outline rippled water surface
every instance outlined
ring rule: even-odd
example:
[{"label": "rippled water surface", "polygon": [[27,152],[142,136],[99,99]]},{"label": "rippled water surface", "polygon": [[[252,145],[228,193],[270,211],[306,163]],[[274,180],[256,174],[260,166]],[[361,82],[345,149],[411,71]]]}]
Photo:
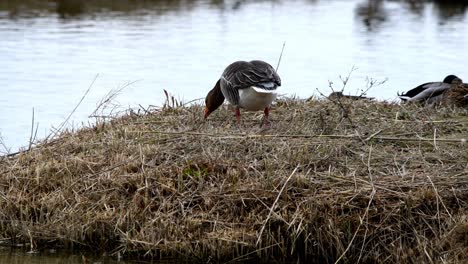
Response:
[{"label": "rippled water surface", "polygon": [[[39,253],[28,253],[23,250],[12,250],[5,248],[0,248],[0,263],[5,264],[73,264],[81,264],[85,263],[96,264],[134,264],[138,262],[116,261],[118,260],[108,257],[102,257],[68,253],[51,251],[47,252]],[[169,262],[165,263],[161,262],[160,264],[169,264]]]},{"label": "rippled water surface", "polygon": [[365,88],[367,76],[386,83],[369,90],[367,94],[382,100],[396,100],[396,91],[404,91],[426,81],[438,81],[452,73],[468,80],[468,71],[465,64],[468,60],[468,22],[465,1],[452,1],[458,4],[445,4],[429,1],[330,0],[227,1],[217,0],[183,1],[179,0],[153,1],[84,1],[76,0],[38,1],[31,0],[17,1],[8,0],[0,2],[0,133],[4,145],[12,151],[27,144],[30,135],[33,107],[35,123],[39,123],[38,138],[49,134],[51,128],[63,122],[80,100],[98,73],[99,75],[81,104],[71,118],[71,126],[80,126],[94,110],[100,101],[110,90],[125,87],[117,98],[123,108],[163,104],[164,100],[163,88],[184,102],[205,96],[215,83],[225,66],[236,60],[263,59],[276,66],[284,41],[286,45],[279,69],[283,84],[280,93],[302,97],[330,93],[327,82],[332,80],[336,88],[341,88],[340,76],[346,76],[355,67],[345,91],[354,95]]}]

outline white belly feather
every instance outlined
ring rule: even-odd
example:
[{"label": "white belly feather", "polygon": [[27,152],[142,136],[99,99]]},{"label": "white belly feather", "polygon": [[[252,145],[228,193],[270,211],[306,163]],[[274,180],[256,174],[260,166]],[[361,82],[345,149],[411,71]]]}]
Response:
[{"label": "white belly feather", "polygon": [[275,100],[277,95],[276,90],[266,90],[252,86],[252,87],[245,89],[239,89],[239,107],[249,111],[257,111],[262,110],[270,106],[273,101]]}]

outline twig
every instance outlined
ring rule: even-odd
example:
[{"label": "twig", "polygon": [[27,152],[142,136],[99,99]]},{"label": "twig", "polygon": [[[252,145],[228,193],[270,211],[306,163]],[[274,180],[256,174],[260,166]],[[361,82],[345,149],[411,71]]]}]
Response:
[{"label": "twig", "polygon": [[[127,133],[152,133],[170,135],[179,135],[202,136],[213,137],[225,139],[236,139],[259,138],[319,138],[342,139],[357,139],[362,140],[354,134],[346,135],[337,135],[315,134],[249,134],[251,135],[243,134],[234,134],[211,133],[192,132],[186,131],[178,132],[151,130],[134,130],[132,131],[127,131]],[[400,138],[398,137],[376,136],[372,138],[377,140],[394,141],[408,141],[421,142],[419,141],[428,142],[434,142],[434,138]],[[467,140],[463,138],[455,139],[450,139],[438,138],[436,142],[444,142],[463,143]]]},{"label": "twig", "polygon": [[371,165],[372,151],[372,145],[370,145],[369,150],[368,158],[367,163],[368,174],[369,178],[369,182],[371,185],[373,189],[375,189],[374,182],[372,175]]},{"label": "twig", "polygon": [[368,225],[368,217],[369,219],[368,213],[369,207],[373,199],[376,192],[376,189],[373,189],[371,195],[371,200],[369,201],[368,206],[366,209],[366,216],[365,214],[366,221],[367,223],[361,248],[358,260],[356,263],[360,263],[366,242],[368,230],[369,230]]},{"label": "twig", "polygon": [[55,137],[68,122],[71,117],[75,112],[77,109],[81,104],[84,99],[89,92],[92,87],[97,79],[99,75],[100,74],[96,74],[96,75],[86,91],[85,92],[82,97],[78,103],[72,111],[64,121],[64,122],[61,123],[55,131],[56,132],[51,133],[45,140],[47,141],[50,137],[51,138]]},{"label": "twig", "polygon": [[[432,120],[428,121],[424,120],[399,120],[396,118],[392,121],[396,122],[405,123],[430,123],[428,124],[437,123],[456,123],[461,124],[468,123],[468,121],[462,120]],[[400,113],[398,112],[395,114],[397,115]]]},{"label": "twig", "polygon": [[[333,99],[328,96],[326,96],[317,89],[316,89],[321,95],[331,101],[331,102],[339,107],[342,113],[342,117],[346,119],[354,129],[355,126],[353,120],[350,118],[349,113],[349,109],[346,108],[343,103],[341,99],[342,98],[338,96],[336,99]],[[340,93],[342,94],[347,85],[352,73],[356,70],[358,69],[353,65],[353,66],[346,77],[344,78],[340,75],[339,77],[343,84],[342,89],[341,87]],[[329,87],[331,90],[333,95],[334,92],[335,94],[335,90],[333,87],[333,82],[329,80]]]},{"label": "twig", "polygon": [[227,262],[226,263],[226,264],[228,263],[237,262],[239,260],[244,258],[248,256],[259,252],[266,249],[279,245],[281,243],[275,243],[277,244],[270,245],[256,250],[240,256],[233,259]]},{"label": "twig", "polygon": [[382,132],[384,130],[380,130],[376,132],[371,135],[364,140],[365,141],[369,141],[370,140]]},{"label": "twig", "polygon": [[205,99],[205,97],[200,98],[194,99],[182,104],[182,106],[185,106],[193,102]]},{"label": "twig", "polygon": [[356,229],[356,230],[351,240],[348,244],[347,248],[345,250],[335,262],[335,264],[339,263],[342,258],[343,258],[350,248],[360,229],[363,223],[363,219],[367,218],[368,213],[376,191],[374,188],[371,193],[371,196],[367,207],[363,217],[360,222],[360,223]]},{"label": "twig", "polygon": [[384,79],[383,81],[378,81],[368,77],[366,77],[366,87],[365,89],[361,89],[361,93],[357,96],[364,97],[366,96],[368,91],[373,88],[377,86],[383,85],[388,79]]},{"label": "twig", "polygon": [[28,150],[30,150],[32,145],[32,140],[34,128],[34,106],[32,109],[32,115],[31,126],[31,130],[30,134],[29,143]]},{"label": "twig", "polygon": [[341,90],[341,92],[343,92],[350,78],[352,73],[358,69],[355,65],[353,65],[347,76],[344,78],[340,75],[339,77],[343,84],[343,86]]},{"label": "twig", "polygon": [[139,107],[146,113],[144,114],[149,114],[149,111],[146,109],[140,104],[139,103]]},{"label": "twig", "polygon": [[168,108],[170,109],[174,108],[178,108],[182,106],[182,104],[181,100],[176,99],[174,96],[170,95],[166,89],[163,89],[164,93],[166,97],[166,101],[163,106],[163,108]]},{"label": "twig", "polygon": [[5,152],[2,153],[5,154],[7,155],[10,154],[10,150],[6,145],[0,132],[0,146],[2,146],[5,151]]},{"label": "twig", "polygon": [[439,195],[438,191],[431,178],[428,174],[427,177],[431,184],[433,188],[436,195],[437,195],[437,199],[440,200],[441,203],[448,215],[451,221],[452,220],[453,222],[453,218],[451,214],[447,208],[442,200],[441,196]]},{"label": "twig", "polygon": [[[112,89],[100,100],[95,109],[88,117],[96,117],[94,118],[103,117],[101,118],[111,117],[114,110],[120,106],[118,103],[112,103],[117,96],[126,88],[130,86],[139,81],[140,80],[136,80],[134,81],[130,81],[115,89]],[[108,107],[110,104],[113,108],[109,111],[109,114],[104,114],[104,112]],[[100,114],[97,113],[99,112]]]},{"label": "twig", "polygon": [[286,41],[285,43],[284,41],[282,48],[279,59],[277,65],[276,70],[277,72],[282,58],[282,57],[285,46]]},{"label": "twig", "polygon": [[29,141],[28,151],[31,150],[32,146],[33,143],[36,138],[37,134],[38,124],[36,126],[35,133],[34,131],[34,127],[35,115],[34,106],[32,109],[32,116],[31,127],[31,131]]},{"label": "twig", "polygon": [[287,179],[283,185],[274,202],[270,208],[269,214],[268,215],[264,222],[264,223],[259,233],[256,245],[258,245],[261,239],[262,234],[266,225],[267,224],[278,201],[287,184],[292,177],[295,173],[299,167],[299,165],[296,166],[296,167]]}]

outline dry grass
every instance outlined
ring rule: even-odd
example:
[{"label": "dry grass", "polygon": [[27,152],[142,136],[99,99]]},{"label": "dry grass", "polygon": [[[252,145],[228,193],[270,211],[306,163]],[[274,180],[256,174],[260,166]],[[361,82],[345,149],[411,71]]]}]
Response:
[{"label": "dry grass", "polygon": [[272,129],[260,132],[261,113],[242,113],[243,127],[237,128],[232,113],[224,108],[217,111],[204,123],[201,105],[170,107],[135,112],[74,132],[63,132],[55,138],[17,155],[0,160],[0,239],[6,244],[26,243],[33,249],[54,246],[98,249],[116,254],[146,254],[150,256],[188,256],[205,261],[240,261],[248,259],[313,261],[324,263],[460,263],[468,261],[468,153],[465,141],[468,136],[467,110],[460,108],[436,108],[368,101],[292,100],[285,99],[278,102],[272,109]]}]

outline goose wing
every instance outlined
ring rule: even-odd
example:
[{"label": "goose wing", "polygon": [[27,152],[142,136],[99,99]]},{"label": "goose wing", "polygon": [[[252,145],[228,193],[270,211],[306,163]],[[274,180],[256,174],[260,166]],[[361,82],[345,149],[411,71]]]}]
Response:
[{"label": "goose wing", "polygon": [[399,95],[400,99],[404,101],[423,101],[429,99],[429,98],[439,96],[451,87],[451,84],[440,82],[429,82],[431,83],[426,83],[418,86],[414,88],[403,94]]},{"label": "goose wing", "polygon": [[272,66],[265,62],[256,60],[251,62],[241,61],[235,62],[228,66],[223,73],[220,79],[221,90],[228,101],[232,104],[237,105],[239,102],[239,90],[248,88],[254,86],[261,89],[269,91],[274,90],[281,85],[281,79]]}]

